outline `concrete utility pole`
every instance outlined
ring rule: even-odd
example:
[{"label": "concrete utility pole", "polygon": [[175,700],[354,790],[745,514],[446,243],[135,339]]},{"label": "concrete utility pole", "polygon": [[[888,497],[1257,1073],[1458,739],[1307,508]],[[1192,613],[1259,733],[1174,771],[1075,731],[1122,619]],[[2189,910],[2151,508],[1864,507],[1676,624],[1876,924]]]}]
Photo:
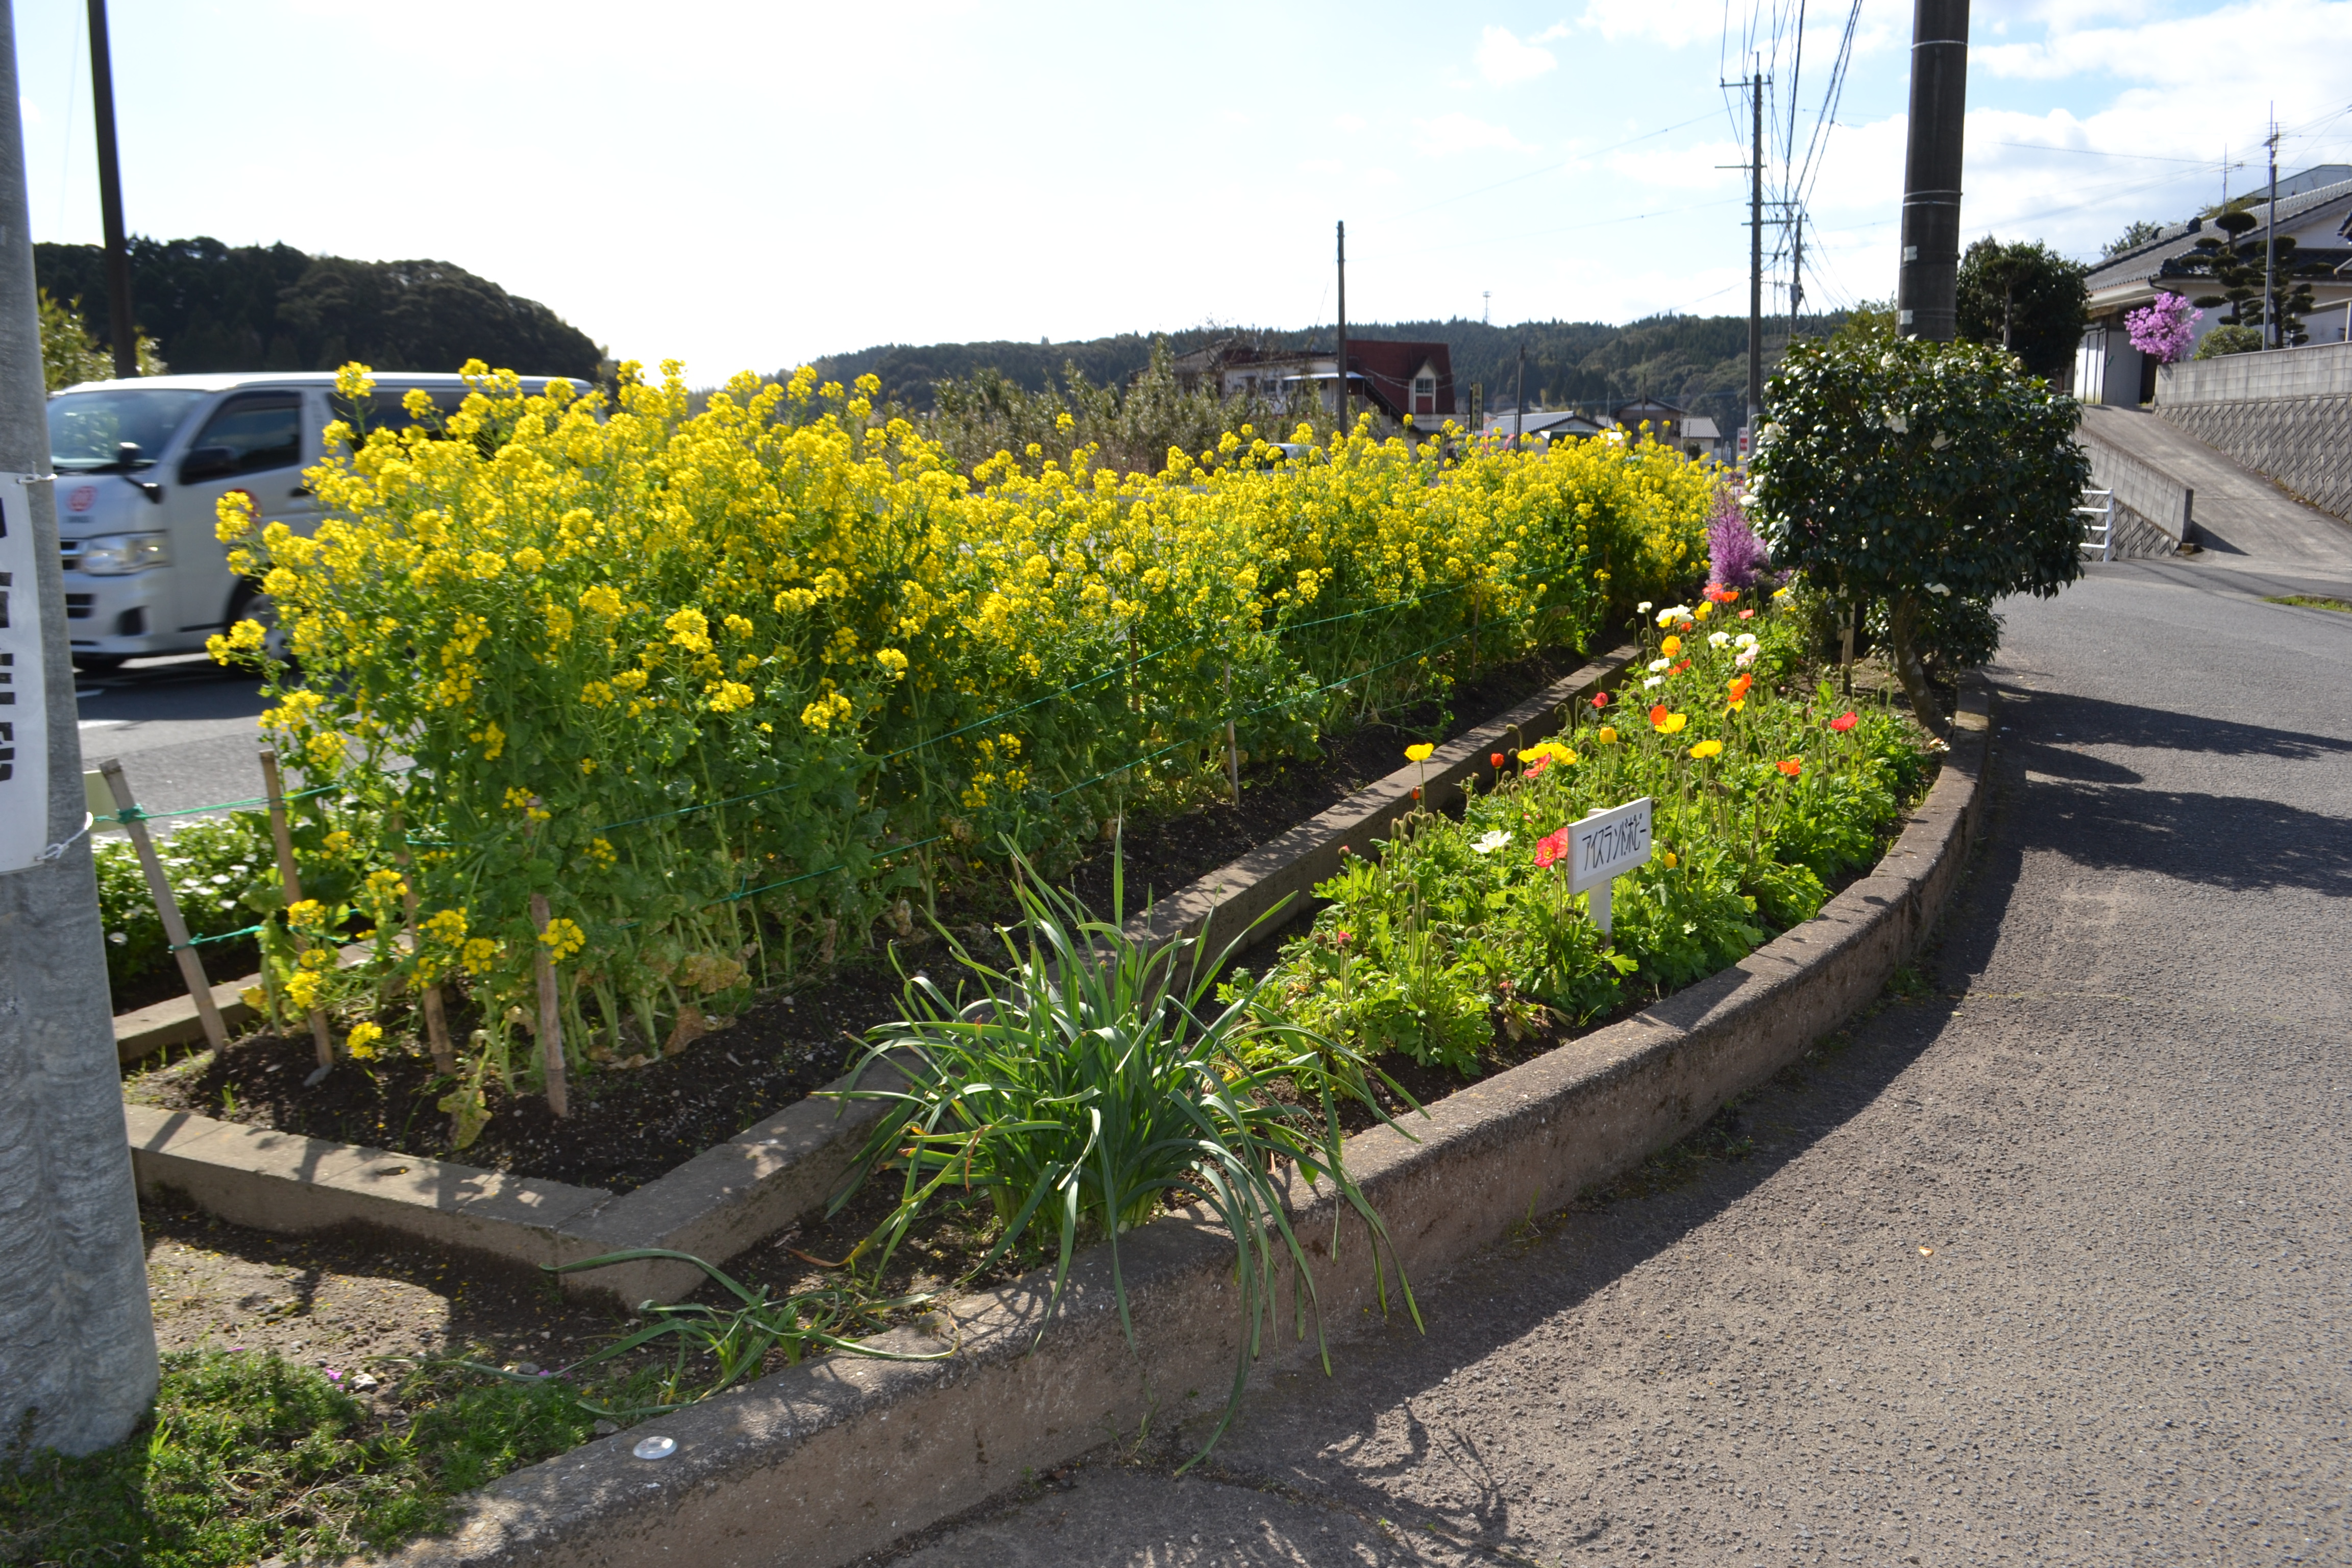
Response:
[{"label": "concrete utility pole", "polygon": [[1898,334],[1939,342],[1950,342],[1957,336],[1956,302],[1959,247],[1969,0],[1916,0],[1905,195],[1901,223],[1902,257],[1896,300]]},{"label": "concrete utility pole", "polygon": [[2276,153],[2280,134],[2275,119],[2274,105],[2266,144],[2269,151],[2268,168],[2270,184],[2266,206],[2265,239],[2264,348],[2284,347],[2283,333],[2279,331],[2275,278],[2275,223],[2278,200],[2278,177]]},{"label": "concrete utility pole", "polygon": [[[20,117],[0,113],[0,1427],[12,1436],[29,1410],[31,1443],[79,1455],[121,1440],[144,1415],[158,1386],[158,1364],[116,1058],[84,795],[58,553]],[[0,8],[0,102],[18,101],[12,15]]]},{"label": "concrete utility pole", "polygon": [[1751,280],[1748,355],[1747,422],[1752,447],[1762,424],[1762,325],[1761,173],[1763,165],[1763,110],[1761,93],[1763,82],[1759,59],[1754,61],[1749,81],[1753,115],[1753,133],[1749,170],[1751,176]]},{"label": "concrete utility pole", "polygon": [[1338,315],[1336,371],[1338,383],[1337,404],[1339,429],[1344,432],[1349,428],[1348,343],[1345,304],[1345,230],[1342,219],[1338,224]]},{"label": "concrete utility pole", "polygon": [[87,0],[100,183],[109,294],[112,355],[118,379],[138,375],[137,348],[119,167],[108,25],[104,0]]}]

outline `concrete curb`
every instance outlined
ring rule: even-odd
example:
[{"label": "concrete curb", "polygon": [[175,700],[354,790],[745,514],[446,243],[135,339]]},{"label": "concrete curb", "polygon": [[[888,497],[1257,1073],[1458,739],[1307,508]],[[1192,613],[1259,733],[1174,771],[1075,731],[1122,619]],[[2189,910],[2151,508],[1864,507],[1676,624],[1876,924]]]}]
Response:
[{"label": "concrete curb", "polygon": [[[194,1113],[126,1105],[126,1126],[140,1194],[182,1193],[210,1212],[253,1228],[295,1233],[360,1221],[425,1240],[516,1261],[553,1265],[638,1247],[684,1251],[718,1264],[824,1205],[848,1170],[864,1133],[885,1111],[881,1102],[810,1099],[792,1106],[625,1194],[222,1122]],[[1625,645],[1443,747],[1425,763],[1404,767],[1135,917],[1127,929],[1139,939],[1167,942],[1204,932],[1217,943],[1260,937],[1272,928],[1253,923],[1279,906],[1302,907],[1313,887],[1339,870],[1340,847],[1379,838],[1412,806],[1417,787],[1434,799],[1486,767],[1488,753],[1555,732],[1563,709],[1622,670],[1639,645]],[[700,1271],[677,1262],[641,1261],[564,1277],[566,1289],[608,1293],[626,1302],[677,1300],[705,1282]],[[143,1049],[200,1037],[192,1003],[184,997],[117,1019],[118,1054],[126,1052],[124,1026],[150,1015]],[[875,1068],[865,1086],[886,1087],[889,1069]]]},{"label": "concrete curb", "polygon": [[[901,1330],[877,1342],[905,1354],[951,1352],[940,1361],[895,1363],[832,1356],[502,1479],[472,1498],[452,1535],[415,1543],[393,1559],[399,1568],[641,1568],[690,1562],[701,1568],[829,1568],[964,1510],[1106,1440],[1214,1408],[1229,1384],[1238,1336],[1230,1241],[1192,1215],[1177,1215],[1134,1232],[1120,1249],[1139,1340],[1130,1350],[1118,1327],[1106,1247],[1080,1258],[1060,1316],[1045,1335],[1045,1276],[945,1307],[926,1328]],[[1990,733],[1987,689],[1974,682],[1965,690],[1944,773],[1876,871],[1748,960],[1641,1013],[1436,1103],[1414,1141],[1381,1128],[1349,1140],[1350,1166],[1389,1225],[1404,1267],[1423,1285],[1498,1239],[1531,1208],[1550,1209],[1698,1126],[1729,1096],[1761,1082],[1865,1005],[1927,933],[1961,870],[1979,822]],[[1360,1228],[1336,1223],[1329,1201],[1296,1191],[1325,1321],[1339,1329],[1377,1310],[1379,1285]],[[677,1438],[674,1458],[641,1462],[630,1445],[649,1431]],[[1268,1342],[1265,1365],[1298,1362],[1312,1343]]]}]

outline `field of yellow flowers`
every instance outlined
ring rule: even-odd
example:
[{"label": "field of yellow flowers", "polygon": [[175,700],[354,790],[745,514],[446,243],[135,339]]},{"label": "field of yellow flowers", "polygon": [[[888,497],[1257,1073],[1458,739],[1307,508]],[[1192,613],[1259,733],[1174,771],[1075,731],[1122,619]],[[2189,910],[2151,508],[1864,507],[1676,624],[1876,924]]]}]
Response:
[{"label": "field of yellow flowers", "polygon": [[[540,396],[478,365],[463,408],[408,431],[347,432],[310,477],[326,519],[310,538],[236,510],[221,521],[236,568],[262,579],[299,668],[269,661],[255,622],[215,640],[215,656],[264,665],[275,705],[263,721],[306,784],[341,801],[326,850],[349,867],[346,899],[298,909],[310,937],[372,925],[382,963],[347,974],[288,959],[279,989],[293,1010],[361,1008],[392,984],[466,987],[483,1019],[453,1102],[462,1123],[490,1074],[529,1084],[545,971],[572,1068],[672,1049],[766,984],[908,923],[940,875],[1014,841],[1032,853],[1062,854],[1123,812],[1176,807],[1222,788],[1228,724],[1245,756],[1297,752],[1353,717],[1446,689],[1461,672],[1549,644],[1580,645],[1616,605],[1686,587],[1700,574],[1714,471],[1654,444],[1592,441],[1532,453],[1344,433],[1292,457],[1245,428],[1200,454],[1171,450],[1157,474],[1118,473],[1033,446],[962,473],[909,422],[877,414],[873,387],[739,378],[698,399],[672,363],[655,380],[625,366],[614,397],[557,384]],[[351,366],[340,391],[364,407],[368,375]],[[391,1048],[367,1024],[348,1040],[354,1052]]]}]

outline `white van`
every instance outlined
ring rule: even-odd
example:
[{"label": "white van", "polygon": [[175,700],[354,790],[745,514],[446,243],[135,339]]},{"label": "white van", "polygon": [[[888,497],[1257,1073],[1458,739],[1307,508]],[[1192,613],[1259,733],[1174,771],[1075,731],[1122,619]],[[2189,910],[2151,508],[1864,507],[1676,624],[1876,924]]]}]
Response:
[{"label": "white van", "polygon": [[[215,532],[216,504],[226,491],[247,491],[259,516],[308,534],[320,520],[302,470],[321,459],[325,425],[353,415],[335,395],[332,373],[221,374],[169,375],[81,384],[51,395],[47,404],[69,639],[75,665],[96,674],[111,670],[131,658],[202,650],[209,636],[247,616],[274,622],[254,583],[234,577]],[[366,418],[369,428],[411,424],[400,405],[406,391],[422,387],[444,411],[454,411],[469,389],[457,374],[379,373]],[[524,389],[537,394],[554,377],[523,377]]]}]

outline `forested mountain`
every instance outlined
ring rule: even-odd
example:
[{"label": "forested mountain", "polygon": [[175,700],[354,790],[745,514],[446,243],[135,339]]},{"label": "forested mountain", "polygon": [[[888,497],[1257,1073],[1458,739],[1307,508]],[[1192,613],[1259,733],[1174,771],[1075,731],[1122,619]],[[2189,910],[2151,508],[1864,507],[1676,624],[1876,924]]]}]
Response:
[{"label": "forested mountain", "polygon": [[[1513,402],[1518,349],[1527,346],[1527,388],[1529,405],[1603,407],[1649,395],[1718,419],[1727,433],[1738,424],[1746,383],[1746,317],[1660,316],[1621,326],[1591,322],[1546,321],[1504,327],[1457,320],[1350,324],[1351,337],[1447,342],[1458,390],[1482,385],[1487,408],[1508,407]],[[1097,384],[1118,384],[1145,369],[1153,339],[1139,333],[1063,343],[989,342],[880,346],[818,360],[821,374],[845,382],[869,371],[882,380],[885,395],[915,409],[933,406],[932,383],[992,369],[1030,392],[1039,391],[1069,363]],[[1306,331],[1197,328],[1168,334],[1171,347],[1179,355],[1221,341],[1236,340],[1273,349],[1331,348],[1333,331],[1328,326]],[[1766,322],[1767,371],[1788,339],[1786,317]],[[1845,320],[1841,313],[1800,319],[1802,332],[1826,334]]]},{"label": "forested mountain", "polygon": [[[331,370],[354,358],[381,370],[453,372],[470,357],[497,367],[590,379],[604,355],[595,342],[545,307],[446,262],[425,260],[375,262],[307,254],[287,245],[232,247],[207,237],[164,241],[133,236],[129,242],[134,318],[173,371]],[[96,246],[39,244],[35,247],[38,284],[59,301],[75,301],[90,333],[101,345],[111,342],[102,251]]]}]

